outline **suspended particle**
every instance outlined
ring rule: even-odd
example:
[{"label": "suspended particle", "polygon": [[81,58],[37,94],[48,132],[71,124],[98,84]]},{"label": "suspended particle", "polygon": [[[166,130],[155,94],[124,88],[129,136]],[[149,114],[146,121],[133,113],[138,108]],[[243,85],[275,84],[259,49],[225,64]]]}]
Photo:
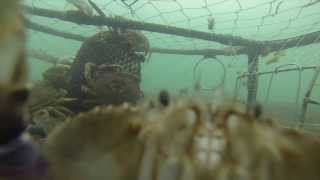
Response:
[{"label": "suspended particle", "polygon": [[163,89],[160,93],[158,99],[159,97],[159,100],[160,104],[161,104],[166,107],[167,106],[169,105],[170,101],[170,97],[168,91],[164,90]]},{"label": "suspended particle", "polygon": [[215,23],[215,19],[210,15],[208,18],[208,30],[212,30],[211,31],[214,29]]}]

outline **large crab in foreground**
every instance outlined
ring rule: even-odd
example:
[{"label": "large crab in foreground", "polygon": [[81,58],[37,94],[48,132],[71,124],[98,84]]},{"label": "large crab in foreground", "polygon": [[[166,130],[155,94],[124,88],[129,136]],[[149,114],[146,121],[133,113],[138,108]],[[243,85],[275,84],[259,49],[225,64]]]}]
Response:
[{"label": "large crab in foreground", "polygon": [[275,180],[292,179],[298,180],[309,179],[319,179],[320,155],[316,152],[320,151],[320,142],[318,138],[306,135],[294,130],[283,129],[275,124],[270,120],[261,116],[259,108],[247,113],[241,106],[234,103],[226,104],[213,103],[194,100],[180,100],[171,103],[167,93],[161,93],[158,103],[144,103],[136,106],[125,104],[117,106],[98,107],[88,113],[84,113],[68,120],[50,134],[47,141],[44,145],[44,149],[52,165],[51,173],[53,179],[96,179],[129,180],[133,179],[148,180],[174,180],[178,179],[225,180],[241,179],[254,180],[271,179]]}]

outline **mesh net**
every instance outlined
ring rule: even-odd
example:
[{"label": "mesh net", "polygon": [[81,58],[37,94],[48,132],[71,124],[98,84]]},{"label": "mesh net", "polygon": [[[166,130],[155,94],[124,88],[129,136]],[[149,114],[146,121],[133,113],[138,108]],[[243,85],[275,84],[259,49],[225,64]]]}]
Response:
[{"label": "mesh net", "polygon": [[[318,30],[320,23],[318,9],[319,11],[319,4],[312,4],[314,0],[308,1],[290,0],[266,0],[245,2],[240,0],[204,0],[200,1],[180,0],[139,0],[128,8],[121,0],[95,0],[94,2],[103,10],[106,15],[113,16],[122,16],[142,22],[150,22],[167,25],[172,25],[189,29],[195,29],[203,31],[208,31],[208,25],[207,21],[209,16],[215,17],[215,28],[212,30],[216,33],[238,35],[247,38],[253,38],[257,40],[275,39],[286,38],[294,36],[301,35]],[[27,0],[26,4],[50,9],[61,10],[73,9],[63,0],[51,1],[45,0]],[[91,27],[81,27],[67,23],[69,26],[64,29],[89,34],[95,33],[96,29]],[[160,35],[153,35],[151,38],[154,43],[159,42],[167,47],[168,44],[162,42],[163,39],[170,40]],[[200,43],[188,38],[189,43],[189,47],[200,47],[204,45]],[[54,24],[64,23],[56,20],[52,20],[47,23]]]},{"label": "mesh net", "polygon": [[[98,0],[94,0],[98,7],[102,9],[107,16],[120,16],[141,22],[146,22],[179,27],[192,30],[196,30],[236,36],[254,40],[274,40],[294,37],[303,35],[320,30],[320,18],[319,10],[320,4],[315,0],[262,0],[258,1],[224,0],[203,0],[199,1],[181,0]],[[221,48],[225,46],[221,44],[192,38],[186,38],[167,34],[163,34],[151,32],[143,32],[148,38],[152,47],[179,49]],[[32,16],[32,19],[42,22],[52,27],[59,27],[60,30],[67,32],[72,32],[84,35],[91,36],[97,32],[97,27],[91,26],[79,25],[54,19]],[[73,7],[64,0],[49,1],[47,0],[26,0],[25,3],[31,6],[64,11],[74,9]],[[306,51],[290,51],[291,63],[300,62],[302,57],[304,59],[303,64],[312,64],[318,61],[319,51],[311,54]],[[212,30],[208,30],[208,18],[214,18],[214,26]],[[308,46],[307,49],[318,48],[318,46]],[[35,38],[46,39],[41,34]],[[244,71],[242,67],[235,71]],[[320,37],[313,40],[318,41]],[[298,41],[297,46],[300,46]]]}]

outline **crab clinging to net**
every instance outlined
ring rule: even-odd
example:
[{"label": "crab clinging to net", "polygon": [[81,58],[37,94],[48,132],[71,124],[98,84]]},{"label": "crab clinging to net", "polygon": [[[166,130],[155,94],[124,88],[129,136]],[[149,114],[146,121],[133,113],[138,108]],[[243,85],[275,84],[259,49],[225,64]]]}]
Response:
[{"label": "crab clinging to net", "polygon": [[205,103],[193,100],[179,100],[175,102],[171,102],[166,106],[152,107],[145,105],[134,106],[127,104],[118,107],[110,106],[97,108],[90,112],[82,114],[69,120],[54,131],[49,137],[45,145],[46,152],[52,164],[52,175],[57,179],[102,179],[107,178],[115,180],[136,179],[149,180],[158,179],[162,180],[193,179],[206,179],[221,180],[242,178],[255,180],[270,179],[316,179],[320,176],[318,171],[320,156],[312,151],[320,149],[320,143],[319,139],[291,130],[282,129],[270,121],[246,112],[239,105]]},{"label": "crab clinging to net", "polygon": [[[103,65],[107,66],[111,66],[116,65],[121,67],[121,73],[129,75],[128,77],[135,77],[137,86],[140,92],[139,85],[141,77],[140,67],[142,62],[146,59],[146,56],[149,52],[149,44],[147,38],[139,32],[126,30],[122,30],[122,32],[112,31],[102,31],[88,39],[84,42],[78,52],[74,62],[71,67],[70,73],[71,75],[71,93],[77,97],[81,97],[85,92],[82,91],[82,85],[85,85],[86,80],[85,73],[85,65],[88,63],[98,66]],[[133,89],[134,93],[137,89]],[[129,94],[132,92],[128,92]]]}]

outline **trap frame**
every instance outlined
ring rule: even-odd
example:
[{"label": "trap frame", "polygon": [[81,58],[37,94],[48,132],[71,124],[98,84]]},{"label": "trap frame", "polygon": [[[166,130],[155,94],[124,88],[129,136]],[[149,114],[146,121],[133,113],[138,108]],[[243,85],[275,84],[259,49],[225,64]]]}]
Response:
[{"label": "trap frame", "polygon": [[[274,70],[254,73],[254,75],[258,77],[263,76],[270,75],[269,81],[268,83],[267,92],[265,97],[264,104],[268,103],[271,89],[274,77],[276,75],[287,72],[295,71],[298,73],[297,82],[297,89],[295,101],[296,104],[299,105],[298,103],[300,99],[301,90],[302,82],[302,73],[306,71],[313,71],[314,73],[312,78],[309,83],[309,86],[306,91],[307,92],[303,92],[304,95],[302,99],[302,103],[299,114],[298,121],[295,125],[298,128],[304,128],[305,124],[308,127],[316,125],[317,124],[306,124],[306,115],[308,107],[309,104],[318,105],[320,105],[320,102],[319,102],[311,97],[315,86],[319,86],[320,85],[316,83],[319,77],[320,71],[320,66],[299,66],[301,65],[290,63],[292,64],[286,64],[280,65],[274,68]],[[249,73],[245,73],[243,74],[238,76],[236,82],[234,94],[235,98],[239,96],[239,91],[241,87],[241,81],[246,78],[248,78],[250,74]],[[292,66],[294,67],[289,67]]]},{"label": "trap frame", "polygon": [[[269,93],[271,86],[273,76],[277,73],[289,71],[298,71],[301,78],[301,70],[316,69],[316,66],[300,66],[294,62],[291,63],[287,66],[297,66],[292,68],[277,67],[275,70],[267,72],[259,72],[259,61],[267,54],[292,48],[305,46],[320,43],[320,21],[319,14],[320,2],[315,0],[305,1],[265,0],[248,5],[239,0],[229,0],[211,1],[207,0],[196,2],[198,6],[192,7],[185,6],[187,0],[165,0],[167,1],[143,0],[135,1],[131,5],[128,1],[125,5],[118,0],[99,1],[95,3],[108,16],[86,16],[76,11],[57,11],[57,6],[43,0],[32,0],[23,7],[29,15],[45,18],[52,24],[57,24],[62,22],[75,24],[69,30],[80,32],[84,25],[88,32],[95,32],[89,27],[104,26],[140,30],[151,34],[155,37],[150,38],[151,44],[159,42],[163,43],[165,47],[170,47],[163,37],[154,33],[164,34],[176,37],[181,37],[186,38],[178,42],[180,40],[172,40],[173,43],[186,45],[186,41],[190,45],[183,49],[173,48],[151,47],[151,52],[156,53],[189,55],[194,56],[198,55],[206,57],[227,56],[235,57],[239,55],[243,55],[247,56],[247,66],[248,70],[246,74],[238,77],[236,84],[236,90],[239,78],[245,77],[248,79],[247,90],[247,100],[248,108],[255,104],[257,96],[259,76],[266,74],[272,75],[269,85]],[[25,20],[27,28],[33,30],[81,42],[85,40],[88,36],[80,35],[80,33],[71,33],[66,30],[55,29],[47,26],[33,22],[27,17]],[[225,28],[215,27],[215,30],[208,32],[206,20],[202,21],[208,17],[215,17],[217,25],[225,23],[232,24]],[[253,26],[245,27],[257,29],[254,33],[249,36],[242,35],[246,30],[242,25],[243,22],[256,22]],[[242,17],[253,10],[261,9],[266,9],[266,13],[259,16],[247,19]],[[278,24],[284,24],[279,28],[274,31],[265,31],[265,29]],[[169,15],[181,15],[180,20],[174,21],[170,20]],[[230,10],[217,12],[219,7],[226,6],[230,6]],[[151,16],[142,17],[145,11],[150,11],[154,12]],[[172,6],[172,9],[167,11],[161,3],[170,3],[166,6]],[[306,25],[296,25],[301,20],[311,22]],[[261,38],[260,34],[273,34],[267,38]],[[192,11],[198,11],[203,13],[200,15],[193,15]],[[219,17],[235,17],[226,19],[219,21]],[[114,7],[118,7],[117,13],[113,12]],[[220,46],[231,48],[231,52]],[[127,18],[118,18],[118,14]],[[286,14],[286,19],[279,20]],[[298,91],[299,92],[301,82],[299,82]],[[279,22],[273,22],[274,18]],[[316,53],[314,57],[320,56]],[[285,13],[292,13],[289,16]],[[288,33],[288,37],[283,35]]]}]

